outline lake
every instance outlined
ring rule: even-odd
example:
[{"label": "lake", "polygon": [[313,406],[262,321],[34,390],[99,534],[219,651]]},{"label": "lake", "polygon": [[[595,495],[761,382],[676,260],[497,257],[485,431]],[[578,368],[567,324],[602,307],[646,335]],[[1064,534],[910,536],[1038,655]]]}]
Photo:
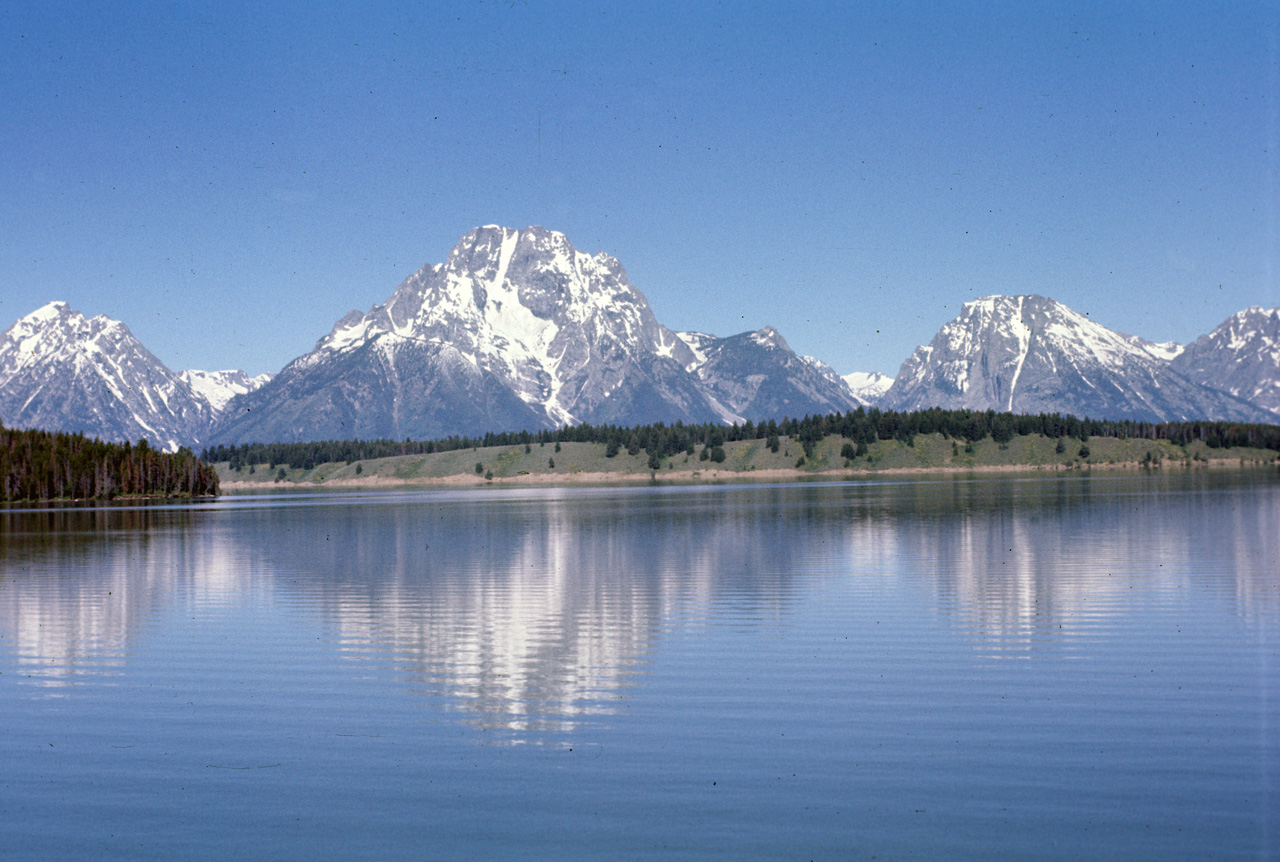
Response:
[{"label": "lake", "polygon": [[666,487],[430,490],[237,496],[181,505],[0,508],[0,859],[379,859],[404,858],[1265,860],[1280,858],[1280,481],[1274,471]]}]

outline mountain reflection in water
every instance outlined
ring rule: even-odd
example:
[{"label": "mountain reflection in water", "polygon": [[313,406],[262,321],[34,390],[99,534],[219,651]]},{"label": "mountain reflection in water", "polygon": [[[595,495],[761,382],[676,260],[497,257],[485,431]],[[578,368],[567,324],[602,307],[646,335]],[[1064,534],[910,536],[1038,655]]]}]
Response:
[{"label": "mountain reflection in water", "polygon": [[[251,605],[300,611],[359,673],[396,677],[405,688],[441,697],[469,723],[506,732],[511,740],[572,731],[591,717],[611,714],[643,676],[646,659],[666,631],[723,617],[745,625],[805,625],[792,611],[804,593],[833,583],[858,585],[854,597],[894,584],[915,590],[979,648],[997,656],[1029,656],[1042,645],[1064,650],[1136,601],[1149,601],[1169,589],[1200,590],[1208,600],[1234,603],[1237,614],[1276,613],[1279,507],[1270,476],[1206,476],[963,480],[690,488],[494,490],[231,498],[187,507],[0,510],[0,632],[24,675],[51,688],[121,672],[159,614]],[[1200,575],[1228,571],[1234,579]]]}]

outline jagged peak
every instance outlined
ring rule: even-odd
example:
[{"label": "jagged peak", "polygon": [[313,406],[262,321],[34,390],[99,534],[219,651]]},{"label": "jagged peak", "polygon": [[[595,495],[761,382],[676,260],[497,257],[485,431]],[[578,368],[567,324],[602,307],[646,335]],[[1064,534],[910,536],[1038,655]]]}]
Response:
[{"label": "jagged peak", "polygon": [[135,439],[140,435],[167,449],[174,450],[183,442],[195,442],[203,432],[209,409],[184,380],[172,372],[135,338],[126,324],[102,314],[89,318],[63,301],[53,301],[20,319],[0,337],[0,412],[32,427],[73,428],[106,439]]},{"label": "jagged peak", "polygon": [[554,267],[565,271],[579,270],[592,264],[608,271],[624,280],[626,276],[620,262],[603,252],[590,256],[576,248],[564,233],[536,225],[519,228],[511,228],[498,225],[486,225],[474,229],[463,235],[450,251],[444,266],[445,270],[475,270],[483,266],[499,267],[504,255],[522,255],[530,252],[547,254]]},{"label": "jagged peak", "polygon": [[1164,361],[1171,361],[1183,353],[1186,348],[1182,345],[1173,341],[1158,343],[1148,341],[1139,337],[1134,337],[1132,342],[1154,358]]},{"label": "jagged peak", "polygon": [[26,316],[29,319],[39,319],[56,317],[72,310],[66,301],[58,300],[54,300],[37,309]]},{"label": "jagged peak", "polygon": [[[0,373],[7,377],[18,370],[66,348],[90,334],[96,336],[108,328],[95,319],[99,324],[95,329],[83,314],[71,308],[68,303],[59,300],[48,303],[20,318],[0,334]],[[103,317],[103,321],[115,322]]]},{"label": "jagged peak", "polygon": [[494,224],[488,224],[471,229],[458,240],[457,246],[471,246],[483,240],[491,240],[495,238],[500,242],[513,234],[518,237],[528,236],[534,239],[569,244],[567,236],[561,232],[546,228],[540,225],[531,225],[521,228],[515,228]]},{"label": "jagged peak", "polygon": [[1077,314],[1071,308],[1052,298],[1037,294],[1018,294],[1008,295],[996,294],[969,300],[963,303],[960,318],[976,313],[984,313],[994,316],[1014,315],[1029,308],[1060,312],[1069,315]]},{"label": "jagged peak", "polygon": [[853,372],[839,377],[858,401],[868,405],[874,405],[882,399],[894,382],[894,378],[879,372]]},{"label": "jagged peak", "polygon": [[54,300],[18,319],[6,332],[11,335],[25,338],[54,331],[71,329],[78,333],[77,338],[87,335],[97,338],[115,333],[131,336],[132,332],[126,324],[104,314],[97,314],[91,318],[73,308],[66,301]]},{"label": "jagged peak", "polygon": [[462,236],[450,254],[467,251],[482,245],[489,245],[499,249],[504,242],[514,239],[518,242],[524,240],[535,247],[548,250],[557,249],[579,254],[614,272],[626,275],[622,265],[617,258],[602,250],[588,256],[576,248],[565,233],[539,225],[531,225],[521,228],[513,228],[495,224],[489,224],[472,229]]},{"label": "jagged peak", "polygon": [[1191,361],[1191,354],[1199,355],[1206,350],[1227,350],[1238,356],[1249,352],[1280,355],[1277,348],[1280,337],[1280,308],[1266,308],[1259,306],[1252,306],[1231,315],[1211,331],[1199,337],[1189,349],[1187,360]]},{"label": "jagged peak", "polygon": [[781,349],[790,351],[790,347],[777,329],[769,325],[763,327],[749,334],[749,338],[755,343],[765,347]]},{"label": "jagged peak", "polygon": [[22,325],[26,327],[41,327],[60,320],[80,318],[85,316],[72,308],[66,301],[56,300],[48,303],[19,318],[14,325]]},{"label": "jagged peak", "polygon": [[1235,313],[1226,319],[1218,328],[1237,326],[1253,326],[1280,323],[1280,307],[1274,308],[1267,308],[1260,306],[1252,306]]}]

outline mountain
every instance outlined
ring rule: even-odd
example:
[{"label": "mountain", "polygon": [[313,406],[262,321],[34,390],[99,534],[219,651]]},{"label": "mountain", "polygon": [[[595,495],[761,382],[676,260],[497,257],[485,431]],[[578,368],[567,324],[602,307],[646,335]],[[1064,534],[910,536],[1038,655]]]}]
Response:
[{"label": "mountain", "polygon": [[124,323],[99,315],[89,319],[63,302],[51,302],[18,320],[0,335],[0,419],[6,426],[80,432],[106,440],[133,441],[146,437],[155,447],[172,450],[199,442],[212,421],[212,409],[188,385],[155,357],[133,335]]},{"label": "mountain", "polygon": [[1270,421],[1277,421],[1276,414],[1280,414],[1280,308],[1266,309],[1256,306],[1234,314],[1211,332],[1201,337],[1181,351],[1171,362],[1173,368],[1192,381],[1227,392],[1273,414]]},{"label": "mountain", "polygon": [[1200,419],[1257,422],[1275,418],[1233,395],[1187,378],[1172,366],[1179,353],[1176,345],[1161,345],[1113,331],[1051,299],[1038,296],[992,296],[965,303],[959,316],[942,327],[930,344],[917,349],[904,364],[879,406],[901,410],[929,407],[988,409],[1024,413],[1059,412],[1098,418],[1174,421]]},{"label": "mountain", "polygon": [[272,375],[268,373],[251,376],[241,370],[204,371],[198,370],[184,370],[178,374],[179,378],[201,399],[209,405],[213,413],[221,413],[231,399],[236,395],[246,394],[259,388],[271,379]]},{"label": "mountain", "polygon": [[816,359],[794,353],[778,331],[771,326],[723,338],[695,332],[676,333],[693,354],[694,359],[686,366],[718,401],[736,414],[754,419],[823,414],[855,409],[860,403],[832,368]]},{"label": "mountain", "polygon": [[858,401],[866,406],[877,406],[894,381],[892,377],[876,372],[869,373],[861,372],[854,372],[841,377]]},{"label": "mountain", "polygon": [[0,421],[9,426],[78,431],[111,440],[150,439],[159,449],[202,444],[330,439],[480,436],[489,431],[550,428],[572,423],[731,422],[829,413],[870,405],[906,411],[930,406],[1162,421],[1207,419],[1275,423],[1280,412],[1280,309],[1247,308],[1186,348],[1114,332],[1054,301],[1040,296],[989,297],[964,304],[961,314],[904,363],[896,379],[877,374],[839,375],[815,358],[797,355],[772,326],[723,338],[699,332],[674,332],[660,323],[617,259],[576,251],[563,234],[535,227],[517,231],[489,225],[466,234],[443,263],[425,267],[405,280],[385,303],[344,315],[310,353],[296,359],[275,377],[233,371],[173,373],[141,345],[124,324],[101,315],[90,319],[57,301],[21,318],[0,335]]},{"label": "mountain", "polygon": [[223,443],[364,437],[425,438],[508,429],[538,429],[579,422],[604,423],[733,421],[740,418],[707,392],[687,367],[696,359],[686,343],[657,321],[642,293],[630,283],[620,262],[605,253],[589,255],[575,249],[563,234],[538,227],[515,230],[489,225],[465,234],[443,264],[427,265],[404,281],[384,304],[344,316],[311,352],[293,361],[264,387],[233,399],[213,435]]}]

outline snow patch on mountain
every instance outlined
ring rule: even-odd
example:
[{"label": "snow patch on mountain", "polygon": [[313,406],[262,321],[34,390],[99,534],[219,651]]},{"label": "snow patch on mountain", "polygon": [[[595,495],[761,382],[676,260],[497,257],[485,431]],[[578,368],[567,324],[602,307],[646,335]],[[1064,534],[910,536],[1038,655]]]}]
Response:
[{"label": "snow patch on mountain", "polygon": [[894,378],[877,372],[854,372],[841,377],[855,397],[866,406],[873,406],[877,405],[894,382]]},{"label": "snow patch on mountain", "polygon": [[270,380],[272,375],[268,373],[251,376],[241,370],[232,369],[218,371],[184,370],[179,373],[179,378],[188,385],[195,394],[209,404],[214,413],[220,413],[234,396],[254,391]]},{"label": "snow patch on mountain", "polygon": [[1184,346],[1174,342],[1155,343],[1132,335],[1131,342],[1156,359],[1167,362],[1174,360],[1185,350]]},{"label": "snow patch on mountain", "polygon": [[694,371],[707,361],[707,349],[718,340],[716,336],[704,333],[691,331],[684,331],[675,333],[680,340],[688,347],[692,355],[692,359],[685,366],[687,371]]}]

